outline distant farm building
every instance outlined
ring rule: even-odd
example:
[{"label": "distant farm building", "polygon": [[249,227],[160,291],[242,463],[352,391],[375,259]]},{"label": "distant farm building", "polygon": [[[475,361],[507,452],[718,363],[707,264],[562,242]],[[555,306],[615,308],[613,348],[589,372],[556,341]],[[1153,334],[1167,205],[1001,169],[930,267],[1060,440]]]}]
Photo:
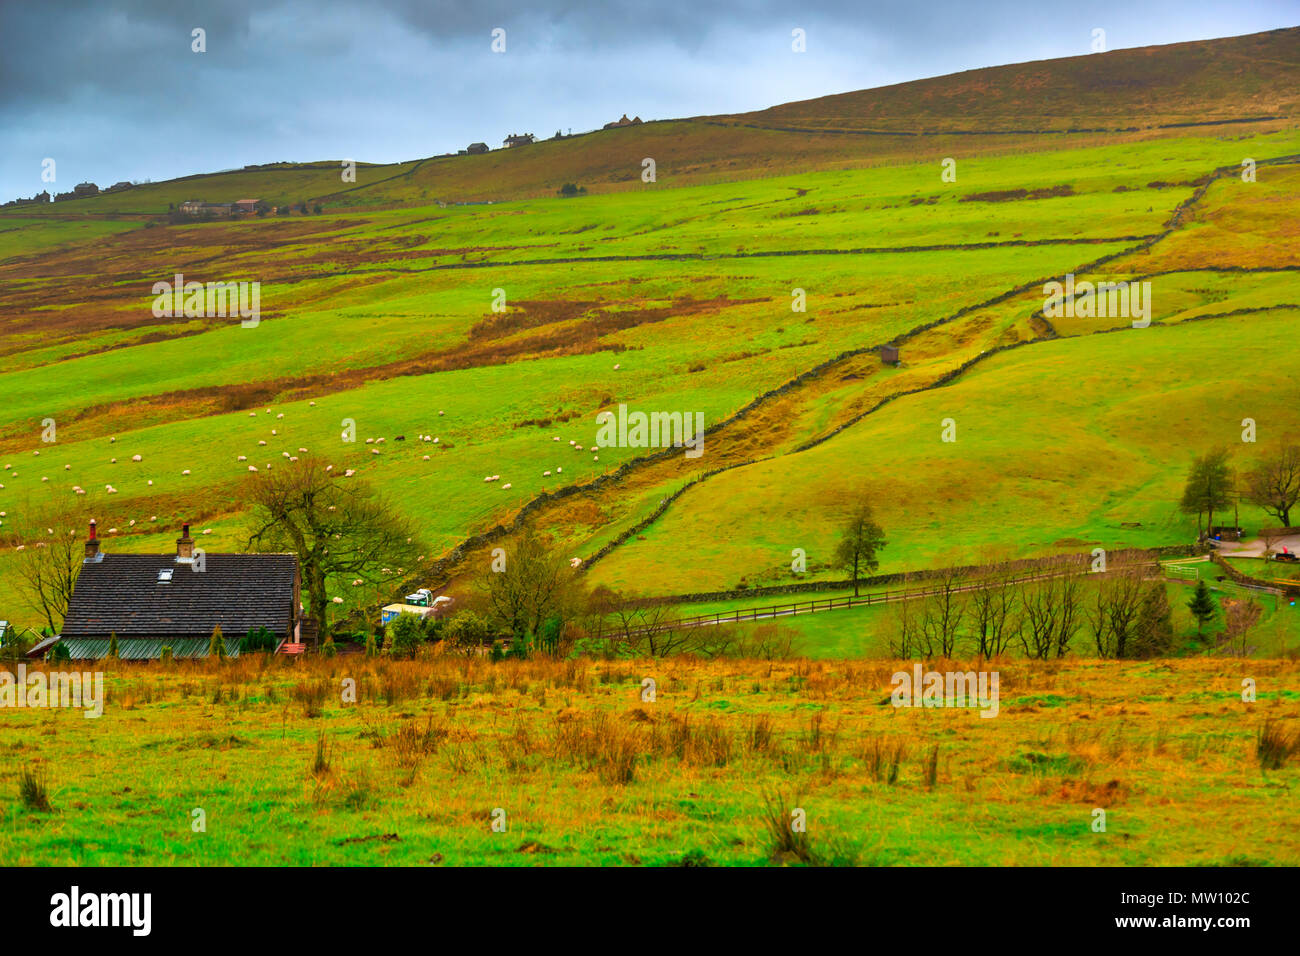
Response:
[{"label": "distant farm building", "polygon": [[883,345],[880,349],[882,363],[887,364],[891,364],[896,366],[900,364],[899,349],[897,346],[889,345]]},{"label": "distant farm building", "polygon": [[480,142],[476,142],[469,145],[466,151],[470,154],[483,154],[489,152],[489,147],[484,143]]},{"label": "distant farm building", "polygon": [[642,121],[639,116],[630,119],[624,113],[619,120],[604,124],[603,129],[610,129],[634,125],[640,125]]},{"label": "distant farm building", "polygon": [[119,181],[103,191],[107,193],[122,191],[128,189],[133,188],[133,184],[128,181]]},{"label": "distant farm building", "polygon": [[232,205],[235,212],[250,214],[256,212],[259,199],[241,199],[234,202]]},{"label": "distant farm building", "polygon": [[233,203],[214,203],[193,200],[180,203],[179,210],[184,215],[222,218],[230,216],[234,207]]},{"label": "distant farm building", "polygon": [[96,184],[89,182],[84,182],[75,186],[73,192],[78,197],[85,197],[94,196],[99,193],[99,189]]},{"label": "distant farm building", "polygon": [[272,634],[277,650],[296,651],[315,631],[314,622],[304,619],[300,610],[301,582],[296,554],[197,554],[186,524],[174,555],[104,554],[92,521],[82,566],[59,638],[73,660],[97,660],[107,656],[111,635],[116,635],[119,658],[126,660],[158,659],[167,645],[177,659],[207,657],[213,629],[220,625],[227,655],[238,656],[241,637],[263,627]]},{"label": "distant farm building", "polygon": [[503,145],[507,148],[511,148],[534,143],[534,135],[530,133],[517,135],[512,133],[503,141]]}]

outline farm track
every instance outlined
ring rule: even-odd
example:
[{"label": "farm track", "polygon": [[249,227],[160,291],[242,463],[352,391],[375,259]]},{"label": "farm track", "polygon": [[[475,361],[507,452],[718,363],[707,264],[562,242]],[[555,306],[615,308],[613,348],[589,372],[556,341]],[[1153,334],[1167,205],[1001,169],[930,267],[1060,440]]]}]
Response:
[{"label": "farm track", "polygon": [[[545,493],[524,504],[509,523],[499,525],[458,545],[435,563],[438,573],[454,579],[454,569],[472,551],[517,530],[527,520],[543,519],[546,506],[575,494],[591,497],[612,477],[614,483],[676,455],[675,449],[666,450],[627,462],[614,475],[562,489],[561,493]],[[949,385],[979,363],[1000,352],[1058,338],[1060,333],[1038,313],[1035,318],[1045,326],[1045,334],[983,351],[922,386],[885,396],[867,409],[786,453],[791,455],[818,446],[898,398]],[[1215,181],[1240,171],[1235,165],[1213,169],[1188,198],[1177,204],[1164,228],[1154,235],[1141,237],[1131,246],[1074,268],[1075,273],[1085,274],[1137,252],[1143,251],[1174,234],[1186,222],[1186,216],[1199,204]],[[720,433],[739,424],[774,399],[828,377],[837,366],[877,350],[880,344],[847,351],[810,369],[743,407],[729,418],[706,430],[716,446]],[[664,499],[648,516],[635,523],[582,563],[583,572],[660,519],[682,495],[709,478],[744,465],[756,464],[777,456],[769,455],[735,461],[698,474]],[[1055,276],[1029,281],[983,301],[962,308],[941,319],[918,326],[891,341],[898,345],[913,340],[926,332],[949,325],[963,317],[1037,289]],[[1300,155],[1291,154],[1258,161],[1259,166],[1296,164]],[[663,482],[642,483],[652,486]]]}]

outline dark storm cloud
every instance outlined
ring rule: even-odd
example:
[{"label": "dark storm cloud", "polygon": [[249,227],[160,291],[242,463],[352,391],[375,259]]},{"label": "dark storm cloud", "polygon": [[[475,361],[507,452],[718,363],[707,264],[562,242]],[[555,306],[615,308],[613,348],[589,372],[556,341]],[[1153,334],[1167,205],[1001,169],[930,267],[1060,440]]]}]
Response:
[{"label": "dark storm cloud", "polygon": [[[497,145],[506,132],[593,128],[626,112],[650,119],[741,111],[788,101],[989,65],[1087,52],[1091,28],[1104,27],[1112,48],[1236,34],[1289,25],[1295,15],[1292,0],[1212,4],[1099,2],[1082,9],[1008,0],[868,3],[845,0],[739,0],[615,0],[611,2],[340,0],[151,0],[36,2],[0,2],[0,199],[39,191],[41,159],[57,159],[59,192],[82,180],[156,179],[256,162],[334,158],[393,161],[453,150],[477,139]],[[791,55],[790,31],[807,30],[807,54]],[[492,29],[507,30],[506,55],[490,52]],[[206,30],[207,52],[191,53],[191,30]]]}]

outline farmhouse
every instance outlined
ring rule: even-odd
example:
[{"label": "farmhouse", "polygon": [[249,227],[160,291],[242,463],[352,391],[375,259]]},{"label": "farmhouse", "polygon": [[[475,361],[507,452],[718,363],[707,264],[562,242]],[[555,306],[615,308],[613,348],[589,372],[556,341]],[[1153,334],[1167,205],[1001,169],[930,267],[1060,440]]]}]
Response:
[{"label": "farmhouse", "polygon": [[254,629],[265,628],[274,636],[277,651],[300,652],[304,641],[315,634],[314,622],[303,618],[300,609],[300,574],[295,554],[208,554],[196,551],[186,524],[173,555],[104,554],[92,520],[82,563],[60,636],[72,659],[101,659],[107,654],[111,634],[115,634],[121,659],[158,659],[165,644],[177,659],[206,657],[213,629],[220,624],[228,656],[238,656],[240,639]]},{"label": "farmhouse", "polygon": [[507,148],[511,148],[530,144],[534,142],[534,135],[530,133],[517,135],[512,133],[503,141],[503,145]]},{"label": "farmhouse", "polygon": [[489,152],[489,147],[484,143],[480,142],[470,143],[466,151],[468,154],[483,154]]},{"label": "farmhouse", "polygon": [[236,212],[250,214],[256,212],[257,204],[259,200],[255,198],[253,199],[242,199],[238,200],[233,203],[233,210]]},{"label": "farmhouse", "polygon": [[194,216],[203,215],[221,217],[228,217],[234,207],[232,203],[214,203],[193,200],[180,203],[179,210],[182,214]]}]

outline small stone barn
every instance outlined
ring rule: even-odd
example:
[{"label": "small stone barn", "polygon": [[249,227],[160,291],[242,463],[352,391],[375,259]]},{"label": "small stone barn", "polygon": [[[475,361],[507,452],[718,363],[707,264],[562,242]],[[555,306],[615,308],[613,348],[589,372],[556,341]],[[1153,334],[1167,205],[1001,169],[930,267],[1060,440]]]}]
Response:
[{"label": "small stone barn", "polygon": [[206,657],[213,629],[220,624],[228,656],[238,656],[240,640],[251,630],[265,628],[273,634],[277,649],[300,648],[302,631],[309,630],[300,610],[300,576],[296,554],[197,553],[186,524],[174,555],[104,554],[92,521],[82,566],[59,637],[73,660],[97,660],[107,655],[110,636],[116,634],[119,658],[141,660],[160,658],[163,645],[170,646],[176,659]]}]

